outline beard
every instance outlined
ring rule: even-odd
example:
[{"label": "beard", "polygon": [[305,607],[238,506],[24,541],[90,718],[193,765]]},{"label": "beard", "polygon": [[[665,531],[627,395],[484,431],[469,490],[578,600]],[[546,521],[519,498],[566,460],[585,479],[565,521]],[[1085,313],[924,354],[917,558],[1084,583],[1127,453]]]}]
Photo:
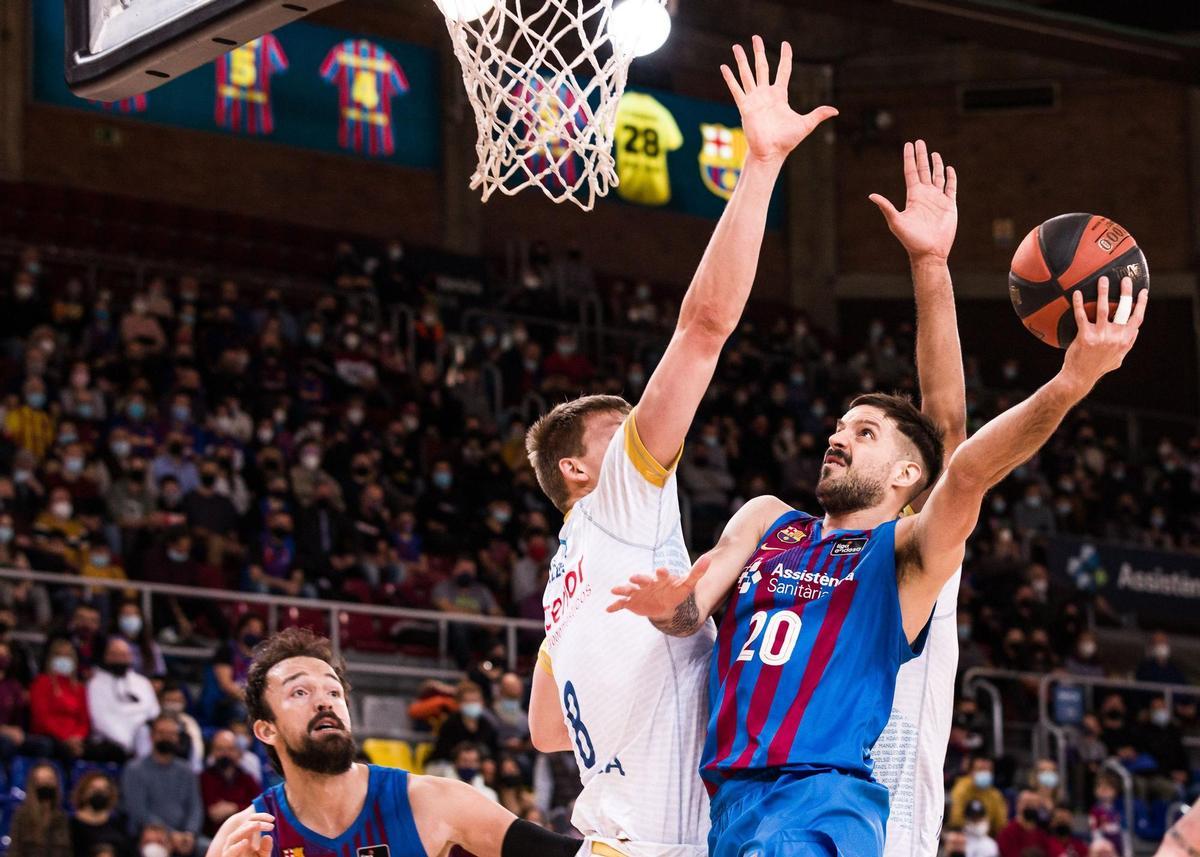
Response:
[{"label": "beard", "polygon": [[[294,745],[284,738],[284,748],[290,761],[299,768],[320,775],[336,775],[344,773],[350,769],[357,754],[357,745],[349,731],[322,733],[315,733],[311,730],[318,720],[328,719],[331,715],[323,714],[316,717],[299,743]],[[346,729],[340,720],[335,716],[341,728]]]},{"label": "beard", "polygon": [[847,460],[844,474],[835,478],[827,468],[831,468],[835,465],[826,464],[822,468],[822,475],[816,487],[816,495],[826,513],[835,516],[848,514],[875,506],[881,502],[885,495],[884,481],[880,478],[852,471]]}]

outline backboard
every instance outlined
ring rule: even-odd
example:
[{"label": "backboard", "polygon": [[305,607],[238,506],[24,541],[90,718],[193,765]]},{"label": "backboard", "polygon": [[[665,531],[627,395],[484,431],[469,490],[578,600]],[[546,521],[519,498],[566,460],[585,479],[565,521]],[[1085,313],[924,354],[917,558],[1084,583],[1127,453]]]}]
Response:
[{"label": "backboard", "polygon": [[66,0],[66,43],[65,72],[68,85],[77,96],[104,101],[113,101],[143,93],[215,59],[227,51],[319,9],[335,4],[338,0],[132,0]]}]

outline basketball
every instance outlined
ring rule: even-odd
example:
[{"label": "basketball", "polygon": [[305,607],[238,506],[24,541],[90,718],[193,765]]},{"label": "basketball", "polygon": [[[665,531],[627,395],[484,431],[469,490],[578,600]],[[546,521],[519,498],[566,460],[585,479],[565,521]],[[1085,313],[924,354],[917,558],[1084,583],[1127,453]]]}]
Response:
[{"label": "basketball", "polygon": [[1094,321],[1098,281],[1103,275],[1109,278],[1110,311],[1115,310],[1122,278],[1132,278],[1134,301],[1141,291],[1148,288],[1148,268],[1146,259],[1131,233],[1109,218],[1085,213],[1073,213],[1058,216],[1044,222],[1025,237],[1014,255],[1009,276],[1009,294],[1014,309],[1028,330],[1047,344],[1066,349],[1077,332],[1072,306],[1072,292],[1082,291],[1088,318]]}]

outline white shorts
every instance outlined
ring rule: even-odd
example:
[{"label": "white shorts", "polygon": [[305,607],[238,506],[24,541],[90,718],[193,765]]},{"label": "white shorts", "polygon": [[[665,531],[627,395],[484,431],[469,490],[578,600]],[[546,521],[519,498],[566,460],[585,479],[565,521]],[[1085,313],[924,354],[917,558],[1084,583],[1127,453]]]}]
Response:
[{"label": "white shorts", "polygon": [[637,842],[590,836],[584,839],[584,843],[578,853],[578,857],[707,857],[708,852],[707,846],[681,845]]}]

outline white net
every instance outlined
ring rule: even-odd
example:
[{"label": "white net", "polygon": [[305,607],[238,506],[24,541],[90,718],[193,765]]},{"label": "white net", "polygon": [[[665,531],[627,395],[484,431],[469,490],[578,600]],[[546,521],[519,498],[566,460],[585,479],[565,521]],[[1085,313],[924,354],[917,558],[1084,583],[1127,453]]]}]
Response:
[{"label": "white net", "polygon": [[[536,185],[556,202],[572,201],[587,211],[617,183],[612,143],[618,105],[625,87],[627,71],[634,54],[626,39],[613,39],[611,27],[614,0],[463,0],[435,0],[446,15],[447,25],[476,120],[478,165],[470,187],[481,189],[484,202],[497,190],[509,196]],[[667,0],[636,0],[662,6]]]}]

